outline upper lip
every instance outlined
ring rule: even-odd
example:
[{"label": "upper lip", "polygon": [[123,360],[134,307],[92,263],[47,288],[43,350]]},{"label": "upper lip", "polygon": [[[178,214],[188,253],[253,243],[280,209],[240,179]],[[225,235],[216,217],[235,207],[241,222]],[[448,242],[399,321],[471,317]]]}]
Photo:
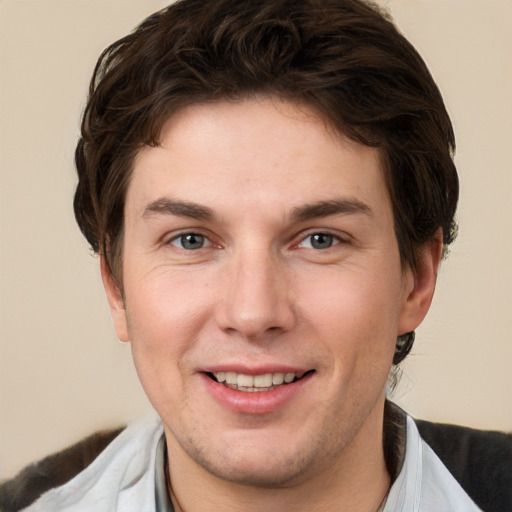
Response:
[{"label": "upper lip", "polygon": [[252,365],[236,364],[229,363],[231,364],[215,364],[201,369],[201,371],[205,373],[228,372],[253,376],[277,373],[288,373],[303,374],[313,369],[312,368],[295,366],[280,364]]}]

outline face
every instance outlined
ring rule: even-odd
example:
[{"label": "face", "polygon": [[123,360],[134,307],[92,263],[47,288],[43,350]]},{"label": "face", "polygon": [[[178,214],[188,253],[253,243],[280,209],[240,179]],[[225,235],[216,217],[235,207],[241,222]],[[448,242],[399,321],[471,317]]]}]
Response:
[{"label": "face", "polygon": [[171,118],[163,129],[161,147],[143,148],[136,159],[126,199],[123,262],[124,300],[104,267],[104,278],[118,336],[131,343],[136,368],[146,393],[163,421],[170,453],[190,465],[223,480],[260,485],[283,485],[310,477],[342,463],[357,446],[379,445],[384,394],[397,336],[415,328],[425,314],[433,286],[400,265],[391,207],[378,151],[337,135],[309,110],[281,101],[261,98],[236,102],[222,102],[192,106]]}]

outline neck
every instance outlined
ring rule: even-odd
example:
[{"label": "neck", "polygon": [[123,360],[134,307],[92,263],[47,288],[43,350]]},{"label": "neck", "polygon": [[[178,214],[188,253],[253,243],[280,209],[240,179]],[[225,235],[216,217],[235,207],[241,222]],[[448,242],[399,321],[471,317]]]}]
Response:
[{"label": "neck", "polygon": [[189,458],[176,444],[167,442],[172,455],[169,459],[169,472],[172,484],[172,501],[176,512],[187,512],[191,511],[212,512],[222,510],[233,512],[248,512],[292,510],[296,511],[323,512],[346,510],[357,512],[376,512],[388,492],[391,480],[386,465],[382,441],[383,435],[383,404],[372,411],[353,439],[333,461],[329,466],[288,485],[275,488],[265,488],[239,484],[218,478],[205,470]]}]

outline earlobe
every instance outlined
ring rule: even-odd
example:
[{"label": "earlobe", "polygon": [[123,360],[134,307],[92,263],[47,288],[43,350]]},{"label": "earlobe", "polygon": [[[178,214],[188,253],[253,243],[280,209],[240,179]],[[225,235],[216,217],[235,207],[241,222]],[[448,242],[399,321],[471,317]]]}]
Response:
[{"label": "earlobe", "polygon": [[111,271],[106,262],[104,257],[100,256],[101,275],[108,302],[110,307],[111,314],[115,331],[117,336],[120,341],[127,342],[129,341],[126,314],[124,299],[120,290],[112,275]]},{"label": "earlobe", "polygon": [[408,269],[405,286],[407,295],[402,310],[400,318],[398,334],[401,335],[415,330],[425,317],[430,307],[435,289],[439,266],[442,254],[443,247],[442,238],[442,231],[438,230],[433,240],[425,245],[417,254],[416,265],[416,269]]}]

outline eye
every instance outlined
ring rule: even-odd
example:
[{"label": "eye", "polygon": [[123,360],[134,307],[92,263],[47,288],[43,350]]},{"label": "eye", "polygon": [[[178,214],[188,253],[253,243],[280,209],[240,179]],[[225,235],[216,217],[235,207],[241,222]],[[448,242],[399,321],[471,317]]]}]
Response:
[{"label": "eye", "polygon": [[341,242],[337,237],[328,233],[319,233],[313,233],[307,236],[300,242],[299,247],[316,249],[318,250],[327,249]]},{"label": "eye", "polygon": [[209,239],[203,235],[196,233],[184,233],[170,240],[170,244],[184,250],[191,251],[208,247],[212,244]]}]

